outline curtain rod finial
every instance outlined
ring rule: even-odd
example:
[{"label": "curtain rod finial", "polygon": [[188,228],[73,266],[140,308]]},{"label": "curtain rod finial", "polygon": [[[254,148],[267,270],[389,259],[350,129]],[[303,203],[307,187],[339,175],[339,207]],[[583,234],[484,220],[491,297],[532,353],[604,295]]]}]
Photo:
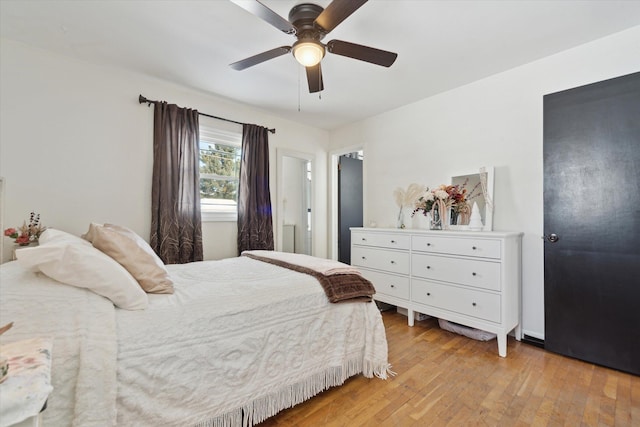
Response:
[{"label": "curtain rod finial", "polygon": [[138,100],[140,104],[147,103],[147,104],[149,107],[155,102],[148,99],[142,95],[140,93]]}]

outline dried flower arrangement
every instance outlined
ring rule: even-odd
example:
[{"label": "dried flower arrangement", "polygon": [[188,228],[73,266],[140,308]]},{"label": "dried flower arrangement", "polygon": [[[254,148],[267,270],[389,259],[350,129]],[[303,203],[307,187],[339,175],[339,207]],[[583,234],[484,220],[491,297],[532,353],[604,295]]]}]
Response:
[{"label": "dried flower arrangement", "polygon": [[399,211],[397,221],[397,228],[405,228],[403,213],[403,207],[411,207],[416,199],[425,191],[425,187],[415,183],[411,183],[406,190],[398,187],[394,190],[393,194],[395,201],[399,208]]},{"label": "dried flower arrangement", "polygon": [[462,225],[468,225],[470,219],[472,202],[473,201],[484,194],[481,185],[481,181],[478,181],[469,192],[466,187],[469,181],[467,177],[462,185],[450,186],[448,187],[453,187],[450,192],[450,196],[454,201],[452,208],[453,209],[452,214],[457,217],[457,224]]},{"label": "dried flower arrangement", "polygon": [[4,230],[4,236],[14,239],[16,244],[23,246],[27,245],[33,242],[37,242],[40,236],[45,230],[47,228],[40,224],[40,214],[37,214],[31,211],[28,225],[26,221],[24,221],[22,226],[15,228],[8,228]]},{"label": "dried flower arrangement", "polygon": [[413,216],[421,212],[422,215],[426,215],[434,210],[434,206],[444,203],[447,207],[451,207],[455,203],[453,195],[457,196],[459,194],[457,189],[454,190],[449,186],[442,185],[432,190],[427,187],[423,194],[416,199],[414,203],[414,209],[411,216]]},{"label": "dried flower arrangement", "polygon": [[[425,192],[414,201],[414,209],[411,215],[421,214],[425,216],[431,214],[432,218],[439,221],[441,216],[446,219],[445,211],[451,210],[451,214],[455,216],[454,222],[460,214],[460,220],[457,224],[468,224],[470,214],[471,210],[468,202],[481,194],[474,194],[478,188],[478,184],[469,194],[466,190],[466,181],[462,186],[458,185],[441,185],[431,191],[428,187]],[[436,219],[436,211],[439,212]]]}]

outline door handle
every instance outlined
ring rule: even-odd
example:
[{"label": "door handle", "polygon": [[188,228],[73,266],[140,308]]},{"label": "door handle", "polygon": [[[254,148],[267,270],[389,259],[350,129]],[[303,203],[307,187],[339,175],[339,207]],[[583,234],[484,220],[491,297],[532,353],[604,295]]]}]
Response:
[{"label": "door handle", "polygon": [[551,243],[556,243],[560,239],[558,235],[554,233],[552,233],[544,237],[545,239]]}]

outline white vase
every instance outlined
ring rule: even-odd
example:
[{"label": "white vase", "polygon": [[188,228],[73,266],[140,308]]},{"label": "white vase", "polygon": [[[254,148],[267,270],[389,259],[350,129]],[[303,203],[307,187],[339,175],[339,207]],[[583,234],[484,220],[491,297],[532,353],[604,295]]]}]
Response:
[{"label": "white vase", "polygon": [[426,215],[421,211],[414,213],[413,220],[413,224],[412,224],[414,229],[423,229],[427,230],[430,229],[432,217],[430,212],[427,212]]},{"label": "white vase", "polygon": [[405,214],[404,207],[400,207],[396,222],[396,227],[399,229],[403,229],[406,227]]}]

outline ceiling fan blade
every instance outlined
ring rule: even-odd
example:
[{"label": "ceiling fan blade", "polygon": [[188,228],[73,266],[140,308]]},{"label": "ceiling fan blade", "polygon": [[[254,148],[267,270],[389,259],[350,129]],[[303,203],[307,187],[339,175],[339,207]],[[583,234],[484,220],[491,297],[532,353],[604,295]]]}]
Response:
[{"label": "ceiling fan blade", "polygon": [[230,67],[236,70],[242,70],[266,61],[288,53],[291,51],[291,47],[287,46],[282,46],[277,48],[270,50],[230,64]]},{"label": "ceiling fan blade", "polygon": [[231,1],[254,15],[263,20],[287,34],[296,34],[296,28],[291,23],[257,0],[231,0]]},{"label": "ceiling fan blade", "polygon": [[306,67],[307,78],[308,82],[309,90],[310,93],[314,93],[322,91],[324,89],[322,75],[321,66],[319,62],[316,66]]},{"label": "ceiling fan blade", "polygon": [[348,57],[382,66],[389,67],[394,63],[398,55],[395,53],[348,42],[337,40],[333,40],[327,43],[327,48],[329,52],[339,55]]},{"label": "ceiling fan blade", "polygon": [[354,12],[365,3],[368,1],[366,0],[333,0],[315,20],[314,23],[324,29],[327,33],[331,31]]}]

